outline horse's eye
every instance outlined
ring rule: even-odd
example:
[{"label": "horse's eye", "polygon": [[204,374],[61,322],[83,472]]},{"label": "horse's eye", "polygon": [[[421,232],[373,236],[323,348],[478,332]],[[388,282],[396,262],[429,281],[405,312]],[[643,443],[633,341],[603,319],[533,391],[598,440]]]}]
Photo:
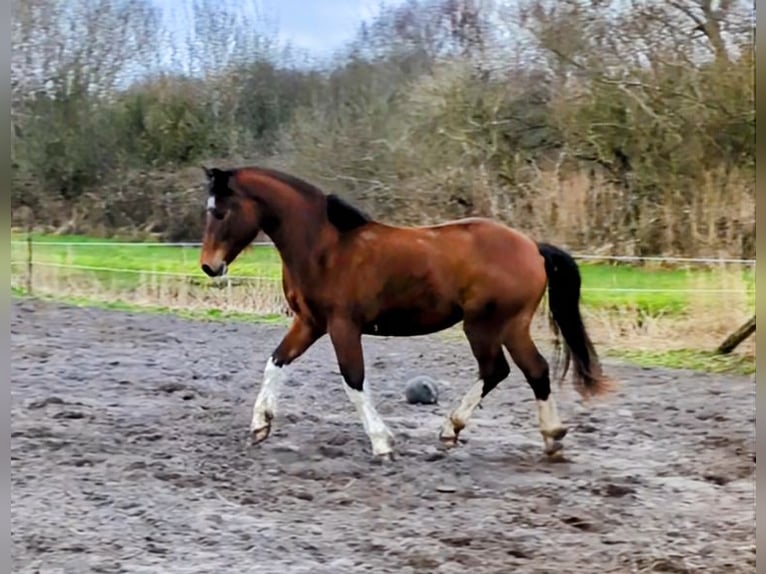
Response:
[{"label": "horse's eye", "polygon": [[214,207],[210,207],[206,210],[217,219],[220,220],[224,218],[225,212],[221,211]]}]

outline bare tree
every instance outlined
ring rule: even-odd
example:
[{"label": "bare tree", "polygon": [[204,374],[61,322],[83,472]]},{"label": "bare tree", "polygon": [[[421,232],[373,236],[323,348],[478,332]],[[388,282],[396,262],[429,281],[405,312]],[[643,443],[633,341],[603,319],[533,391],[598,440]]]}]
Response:
[{"label": "bare tree", "polygon": [[157,9],[147,0],[132,2],[124,0],[13,0],[12,39],[12,83],[16,102],[25,94],[52,89],[54,85],[65,92],[74,85],[85,89],[87,93],[101,97],[110,93],[119,85],[153,68],[156,61],[157,34],[159,22]]}]

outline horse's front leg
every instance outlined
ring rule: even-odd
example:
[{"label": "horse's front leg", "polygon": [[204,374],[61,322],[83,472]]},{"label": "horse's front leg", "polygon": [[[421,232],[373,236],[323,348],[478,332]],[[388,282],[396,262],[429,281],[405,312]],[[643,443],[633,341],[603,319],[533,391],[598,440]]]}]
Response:
[{"label": "horse's front leg", "polygon": [[361,338],[361,329],[350,320],[340,319],[331,322],[328,330],[336,355],[341,373],[344,380],[344,387],[350,400],[355,407],[371,443],[373,455],[381,457],[390,458],[393,452],[393,436],[378,413],[371,398],[368,388],[364,383],[365,371]]},{"label": "horse's front leg", "polygon": [[270,435],[271,423],[275,414],[279,391],[288,376],[288,368],[290,364],[304,353],[315,342],[324,334],[323,330],[307,323],[296,315],[288,332],[277,347],[269,359],[264,369],[262,385],[254,404],[250,428],[252,444],[256,444],[266,439]]}]

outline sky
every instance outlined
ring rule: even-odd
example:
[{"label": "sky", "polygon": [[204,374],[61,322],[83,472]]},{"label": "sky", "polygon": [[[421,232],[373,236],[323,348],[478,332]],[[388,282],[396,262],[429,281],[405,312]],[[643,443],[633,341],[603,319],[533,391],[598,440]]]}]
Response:
[{"label": "sky", "polygon": [[282,39],[288,40],[298,47],[314,53],[326,55],[339,48],[353,37],[362,21],[371,19],[378,11],[376,2],[368,0],[281,0],[274,3],[277,7],[278,25]]},{"label": "sky", "polygon": [[[284,43],[288,41],[294,47],[301,51],[309,52],[313,56],[322,57],[329,56],[352,39],[362,21],[369,21],[379,12],[381,4],[396,5],[404,0],[251,0],[247,2],[239,3],[235,0],[221,0],[238,10],[243,9],[252,11],[256,8],[266,14],[276,27],[279,39]],[[170,28],[178,31],[183,30],[190,14],[193,0],[152,0],[162,9],[165,22]]]}]

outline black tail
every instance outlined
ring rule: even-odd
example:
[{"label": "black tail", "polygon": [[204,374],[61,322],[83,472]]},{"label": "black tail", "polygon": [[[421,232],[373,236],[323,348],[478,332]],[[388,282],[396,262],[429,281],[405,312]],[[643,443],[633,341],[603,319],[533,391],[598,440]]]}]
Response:
[{"label": "black tail", "polygon": [[550,244],[538,243],[539,251],[544,258],[548,284],[549,305],[552,327],[563,335],[565,346],[564,368],[561,379],[565,377],[571,360],[573,367],[575,389],[584,397],[599,395],[609,390],[612,384],[603,374],[599,359],[586,330],[580,312],[581,276],[576,262],[573,257],[563,250]]}]

